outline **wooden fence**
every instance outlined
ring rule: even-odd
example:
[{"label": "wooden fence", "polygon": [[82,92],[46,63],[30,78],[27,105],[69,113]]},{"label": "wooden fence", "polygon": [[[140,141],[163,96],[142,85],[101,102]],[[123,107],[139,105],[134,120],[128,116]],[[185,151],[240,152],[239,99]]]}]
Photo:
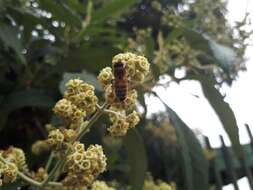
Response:
[{"label": "wooden fence", "polygon": [[232,183],[235,190],[239,190],[237,180],[243,177],[247,177],[249,184],[251,190],[253,190],[253,180],[252,176],[253,172],[253,138],[252,133],[247,123],[245,126],[250,139],[250,143],[242,146],[243,154],[240,159],[236,157],[231,147],[227,147],[222,136],[220,136],[221,148],[213,149],[210,144],[208,137],[205,137],[205,144],[207,149],[215,154],[214,158],[210,160],[209,166],[210,176],[209,178],[210,184],[215,185],[216,190],[222,190],[222,186]]}]

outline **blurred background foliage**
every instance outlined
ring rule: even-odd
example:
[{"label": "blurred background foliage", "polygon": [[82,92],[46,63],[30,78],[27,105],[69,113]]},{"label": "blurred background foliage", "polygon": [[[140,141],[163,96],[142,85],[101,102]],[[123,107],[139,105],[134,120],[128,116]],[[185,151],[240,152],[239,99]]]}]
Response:
[{"label": "blurred background foliage", "polygon": [[[220,0],[96,0],[92,1],[82,0],[0,0],[0,144],[2,149],[11,144],[25,149],[32,169],[38,168],[40,164],[44,164],[48,154],[37,157],[31,154],[31,144],[37,140],[46,138],[45,124],[58,121],[52,116],[51,109],[55,102],[59,99],[64,88],[64,82],[73,77],[78,77],[96,86],[98,96],[103,97],[103,92],[96,80],[96,76],[102,68],[111,64],[112,57],[117,53],[128,51],[144,55],[148,58],[151,64],[152,73],[145,82],[138,88],[139,94],[139,106],[143,108],[141,123],[136,130],[130,130],[125,139],[113,139],[105,133],[106,120],[102,118],[83,141],[87,144],[92,143],[99,143],[104,145],[108,156],[109,168],[102,178],[108,181],[116,180],[119,185],[118,189],[124,189],[128,186],[135,190],[148,189],[145,179],[147,172],[151,172],[149,179],[176,183],[177,189],[198,190],[208,189],[208,161],[194,133],[164,101],[167,113],[158,113],[150,117],[146,117],[147,110],[145,96],[150,95],[160,97],[152,89],[159,84],[167,88],[172,81],[179,83],[184,80],[195,80],[200,82],[205,96],[217,114],[230,138],[237,156],[242,159],[242,152],[239,141],[238,130],[234,113],[228,104],[224,101],[219,89],[224,82],[230,85],[237,76],[238,72],[245,69],[243,56],[250,33],[243,30],[244,26],[248,24],[247,15],[243,21],[236,23],[236,27],[231,27],[226,20],[226,3]],[[178,69],[184,72],[183,78],[178,78],[175,73]],[[160,84],[160,79],[164,76],[169,76],[168,82]],[[16,184],[5,189],[13,189]]]}]

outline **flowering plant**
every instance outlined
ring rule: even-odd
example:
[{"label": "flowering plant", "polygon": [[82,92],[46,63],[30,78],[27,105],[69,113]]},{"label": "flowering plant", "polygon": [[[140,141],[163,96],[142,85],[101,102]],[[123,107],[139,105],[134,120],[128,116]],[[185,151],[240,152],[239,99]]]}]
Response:
[{"label": "flowering plant", "polygon": [[[30,171],[26,163],[25,154],[22,149],[11,147],[0,152],[0,179],[1,185],[13,182],[18,178],[22,179],[27,183],[40,188],[49,189],[80,189],[91,188],[95,190],[100,189],[114,189],[109,187],[103,182],[96,181],[97,177],[106,170],[107,163],[107,159],[102,146],[95,144],[85,148],[85,146],[81,141],[84,135],[88,133],[90,129],[99,117],[104,114],[108,115],[112,124],[108,129],[110,135],[117,137],[126,135],[127,131],[137,125],[140,119],[139,114],[135,111],[137,98],[137,91],[131,85],[135,86],[144,81],[145,77],[149,71],[149,63],[145,57],[136,55],[131,53],[123,53],[115,56],[112,61],[113,66],[118,63],[125,65],[121,68],[125,71],[127,80],[126,82],[128,87],[125,91],[126,96],[123,101],[119,100],[116,93],[115,76],[112,71],[113,69],[109,67],[104,68],[98,76],[98,80],[103,87],[105,94],[105,99],[102,105],[95,94],[95,87],[79,79],[72,79],[67,82],[63,98],[55,104],[53,111],[61,120],[61,126],[47,125],[48,133],[48,138],[43,141],[38,141],[33,144],[32,149],[35,154],[40,154],[47,147],[51,152],[46,166],[42,167],[36,172]],[[60,179],[62,173],[66,174],[64,178]],[[52,162],[53,158],[57,161]]]}]

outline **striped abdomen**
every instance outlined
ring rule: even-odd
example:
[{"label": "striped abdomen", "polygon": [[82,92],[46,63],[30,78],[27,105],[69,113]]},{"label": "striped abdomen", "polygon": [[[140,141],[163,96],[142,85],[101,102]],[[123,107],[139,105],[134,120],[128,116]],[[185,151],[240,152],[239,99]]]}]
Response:
[{"label": "striped abdomen", "polygon": [[123,63],[119,62],[120,63],[115,63],[113,67],[114,79],[114,91],[116,96],[119,101],[124,101],[126,99],[128,87],[128,81],[126,75],[125,65]]}]

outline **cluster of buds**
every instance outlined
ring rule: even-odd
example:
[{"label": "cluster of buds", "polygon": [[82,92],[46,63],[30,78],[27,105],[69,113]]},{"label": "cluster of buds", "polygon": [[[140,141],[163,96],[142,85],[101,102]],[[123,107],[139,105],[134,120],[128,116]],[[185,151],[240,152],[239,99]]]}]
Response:
[{"label": "cluster of buds", "polygon": [[50,148],[56,152],[61,156],[61,155],[63,156],[68,152],[66,152],[71,143],[71,142],[76,136],[76,131],[72,129],[68,129],[62,128],[60,129],[54,129],[50,131],[49,130],[48,138],[46,141]]},{"label": "cluster of buds", "polygon": [[37,172],[33,172],[31,175],[34,180],[41,182],[47,178],[48,177],[48,173],[47,172],[44,168],[40,167],[41,168],[38,168]]},{"label": "cluster of buds", "polygon": [[183,18],[178,12],[175,8],[171,7],[169,8],[165,11],[163,16],[162,19],[163,24],[170,26],[168,27],[178,28],[183,26]]},{"label": "cluster of buds", "polygon": [[95,110],[96,112],[96,105],[98,100],[94,92],[95,88],[91,85],[90,85],[79,79],[74,79],[69,81],[66,85],[66,90],[64,94],[64,98],[57,102],[53,110],[55,114],[62,118],[67,124],[71,128],[75,129],[81,125],[83,121],[83,118],[88,114],[92,114]]},{"label": "cluster of buds", "polygon": [[97,181],[99,180],[95,181],[92,185],[91,190],[116,190],[114,188],[110,187],[103,181]]},{"label": "cluster of buds", "polygon": [[112,136],[125,136],[129,128],[133,128],[138,124],[140,120],[139,115],[136,111],[134,111],[128,115],[125,114],[127,113],[123,110],[117,110],[116,108],[112,107],[109,109],[115,111],[115,114],[110,114],[109,117],[112,123],[112,124],[108,129],[108,130]]},{"label": "cluster of buds", "polygon": [[132,38],[128,38],[128,45],[127,49],[130,51],[132,51],[142,55],[145,55],[149,53],[149,48],[147,46],[147,42],[149,42],[150,38],[151,35],[152,37],[152,32],[151,28],[143,29],[141,29],[133,28],[134,32],[136,37],[134,39]]},{"label": "cluster of buds", "polygon": [[190,67],[202,69],[200,62],[199,62],[197,57],[199,56],[200,52],[191,48],[191,46],[185,41],[187,40],[175,40],[170,43],[171,44],[166,44],[163,38],[163,37],[162,33],[159,33],[158,38],[159,48],[155,53],[154,63],[159,67],[161,73],[167,72],[169,69],[183,66],[187,66],[187,68],[192,68]]},{"label": "cluster of buds", "polygon": [[[127,132],[129,128],[133,128],[138,124],[139,120],[139,116],[136,111],[130,112],[136,107],[137,97],[137,91],[131,87],[143,82],[146,76],[149,72],[150,65],[148,61],[145,57],[141,56],[131,53],[122,53],[113,57],[112,64],[112,68],[108,67],[102,70],[98,76],[98,80],[104,89],[106,101],[110,105],[108,112],[110,113],[109,115],[112,125],[108,129],[111,135],[116,136],[124,136]],[[114,76],[117,71],[115,71],[115,67],[118,67],[118,65],[123,65],[122,71],[120,73],[122,80],[120,85],[125,87],[122,89],[118,89]],[[118,96],[117,98],[117,91],[120,91],[120,94],[127,94],[122,102]]]},{"label": "cluster of buds", "polygon": [[145,180],[144,182],[144,186],[143,189],[146,190],[176,190],[176,184],[174,182],[168,183],[162,182],[164,181],[159,180],[156,182],[154,181],[152,176],[148,176]]},{"label": "cluster of buds", "polygon": [[26,163],[26,158],[24,153],[22,149],[15,147],[12,146],[7,149],[8,150],[2,151],[1,156],[8,162],[15,164],[17,166],[18,170],[26,172],[27,170],[28,172],[28,167]]},{"label": "cluster of buds", "polygon": [[90,145],[85,151],[84,145],[78,142],[75,142],[73,146],[73,152],[67,156],[67,170],[68,174],[67,175],[63,181],[64,186],[77,187],[85,187],[90,186],[98,175],[106,170],[106,156],[104,155],[102,147],[99,145]]},{"label": "cluster of buds", "polygon": [[1,185],[6,184],[14,182],[16,180],[18,172],[18,170],[17,166],[13,163],[9,163],[7,164],[0,161],[0,186],[3,186]]},{"label": "cluster of buds", "polygon": [[26,171],[28,170],[26,162],[25,154],[24,153],[21,149],[14,147],[10,147],[10,148],[4,151],[0,151],[0,155],[5,161],[6,162],[0,161],[0,186],[3,184],[11,183],[15,181],[17,177],[19,169],[21,171]]}]

